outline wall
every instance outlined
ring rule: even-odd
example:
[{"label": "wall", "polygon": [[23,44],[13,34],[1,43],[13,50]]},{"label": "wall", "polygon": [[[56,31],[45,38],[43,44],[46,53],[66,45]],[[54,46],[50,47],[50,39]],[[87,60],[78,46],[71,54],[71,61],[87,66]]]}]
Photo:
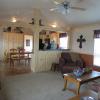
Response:
[{"label": "wall", "polygon": [[23,34],[15,33],[3,32],[3,51],[5,51],[5,50],[9,52],[10,49],[13,48],[24,47],[24,40],[23,42],[24,38],[24,35]]},{"label": "wall", "polygon": [[[72,41],[71,39],[72,43],[72,46],[71,47],[72,51],[80,53],[93,55],[94,47],[94,37],[93,39],[94,34],[94,30],[99,29],[100,29],[100,24],[95,24],[93,25],[88,25],[81,27],[76,28],[73,30]],[[80,50],[79,46],[79,42],[78,44],[77,40],[78,39],[80,35],[84,35],[83,36],[86,40],[86,42],[82,43],[83,46]]]},{"label": "wall", "polygon": [[80,54],[81,57],[85,63],[84,67],[85,66],[93,66],[93,55],[87,54]]},{"label": "wall", "polygon": [[11,48],[16,48],[22,46],[20,47],[24,46],[23,41],[23,34],[15,33],[13,31],[9,32],[3,32],[3,29],[7,27],[11,27],[12,31],[15,27],[23,27],[23,29],[22,29],[25,35],[26,34],[30,34],[34,33],[33,28],[32,30],[33,26],[27,23],[18,21],[19,22],[14,23],[8,22],[2,23],[0,27],[0,60],[3,60],[4,52],[6,49],[7,51]]},{"label": "wall", "polygon": [[0,60],[2,60],[3,48],[3,39],[2,28],[0,26]]},{"label": "wall", "polygon": [[[39,26],[39,21],[41,18],[41,14],[40,10],[36,9],[36,10],[33,14],[34,19],[35,17],[35,24],[33,25],[29,24],[29,22],[27,23],[20,22],[14,23],[10,23],[10,22],[3,24],[4,28],[6,26],[15,26],[13,27],[19,26],[24,27],[26,28],[25,32],[28,33],[32,33],[34,36],[34,45],[33,43],[34,48],[32,56],[31,64],[31,68],[33,72],[37,72],[50,70],[51,66],[52,63],[54,62],[58,62],[58,61],[60,54],[62,51],[39,51],[39,32],[42,30],[48,30],[59,31],[63,32],[61,31],[65,32],[70,30],[68,29],[67,31],[65,27],[65,29],[60,27],[56,28],[54,28],[44,25],[46,26]],[[44,17],[45,21],[48,21],[45,19]],[[0,46],[1,46],[0,48],[2,48],[1,44]],[[0,40],[1,42],[1,38]]]},{"label": "wall", "polygon": [[[94,35],[94,30],[99,29],[100,29],[100,24],[93,24],[91,25],[87,25],[80,27],[74,29],[72,33],[71,43],[72,43],[71,47],[71,51],[80,53],[82,58],[84,61],[86,65],[86,66],[90,66],[93,65],[93,60],[94,46],[94,37],[93,39]],[[78,44],[77,40],[78,39],[80,35],[84,35],[83,36],[86,40],[86,42],[82,43],[82,47],[83,46],[80,50],[79,46],[79,42]]]},{"label": "wall", "polygon": [[36,67],[35,70],[37,72],[43,71],[47,71],[51,69],[51,68],[52,63],[58,63],[59,62],[59,58],[61,53],[61,51],[39,51],[37,57],[37,62],[38,62]]},{"label": "wall", "polygon": [[34,17],[36,21],[35,23],[37,23],[33,26],[34,34],[34,54],[32,56],[31,68],[33,72],[47,71],[50,70],[51,66],[53,62],[58,62],[58,61],[60,54],[62,51],[39,51],[39,32],[42,30],[46,30],[59,31],[63,32],[61,31],[65,32],[64,31],[66,32],[68,30],[65,30],[59,27],[57,28],[53,28],[45,25],[43,26],[39,26],[38,20],[41,18],[41,13],[38,9],[37,11],[34,15]]},{"label": "wall", "polygon": [[[32,56],[32,61],[31,65],[32,71],[37,72],[43,71],[47,71],[51,69],[51,66],[53,62],[57,62],[58,64],[58,61],[60,54],[62,51],[55,51],[57,50],[53,51],[54,50],[50,51],[49,50],[47,51],[39,51],[39,33],[42,29],[46,29],[46,27],[45,26],[41,28],[41,27],[38,26],[34,26],[35,30],[34,31],[34,54]],[[51,28],[52,29],[49,28],[49,30],[55,30]],[[59,29],[58,30],[59,32]]]}]

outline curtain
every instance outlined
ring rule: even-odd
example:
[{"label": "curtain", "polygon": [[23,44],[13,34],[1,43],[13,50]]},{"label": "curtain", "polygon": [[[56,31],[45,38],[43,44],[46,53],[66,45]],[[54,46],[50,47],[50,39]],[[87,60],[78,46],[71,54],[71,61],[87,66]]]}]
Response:
[{"label": "curtain", "polygon": [[100,30],[94,30],[94,38],[100,38]]},{"label": "curtain", "polygon": [[59,38],[66,37],[67,35],[67,33],[60,33],[59,36]]},{"label": "curtain", "polygon": [[100,66],[100,45],[99,47],[100,43],[100,30],[94,30],[94,57],[93,64],[97,66]]}]

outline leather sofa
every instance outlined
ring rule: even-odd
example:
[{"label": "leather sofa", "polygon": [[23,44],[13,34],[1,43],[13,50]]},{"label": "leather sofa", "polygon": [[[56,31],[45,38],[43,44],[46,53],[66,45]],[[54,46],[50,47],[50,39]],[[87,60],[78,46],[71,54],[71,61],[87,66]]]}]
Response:
[{"label": "leather sofa", "polygon": [[60,70],[62,74],[67,73],[73,72],[74,69],[78,67],[84,67],[84,62],[80,56],[80,54],[72,52],[63,52],[62,51],[61,56],[59,59],[59,64]]}]

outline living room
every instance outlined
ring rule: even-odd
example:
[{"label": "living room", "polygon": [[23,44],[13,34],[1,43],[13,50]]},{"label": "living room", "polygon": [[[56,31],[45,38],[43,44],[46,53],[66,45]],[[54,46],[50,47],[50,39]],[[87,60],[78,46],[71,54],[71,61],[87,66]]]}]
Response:
[{"label": "living room", "polygon": [[[93,0],[74,0],[76,1],[70,0],[66,0],[67,6],[70,8],[66,8],[69,10],[65,10],[62,0],[49,0],[44,0],[38,1],[40,0],[28,1],[18,0],[16,1],[11,0],[7,0],[3,1],[0,1],[0,8],[1,12],[0,17],[0,69],[1,74],[5,73],[6,68],[8,68],[14,72],[14,73],[6,76],[2,86],[4,88],[6,87],[4,94],[9,97],[6,97],[7,100],[19,100],[28,100],[26,99],[33,100],[31,99],[40,100],[38,99],[48,100],[53,99],[51,100],[61,99],[68,100],[76,95],[66,89],[66,91],[62,91],[64,82],[64,80],[60,72],[54,72],[50,71],[51,67],[53,63],[59,64],[59,58],[61,57],[61,53],[64,52],[72,52],[80,54],[80,55],[84,61],[86,66],[92,67],[94,71],[100,71],[99,62],[100,61],[93,61],[96,59],[98,60],[99,53],[99,46],[97,46],[98,48],[94,48],[96,47],[96,39],[99,34],[100,34],[100,16],[98,12],[100,1],[96,0],[96,2]],[[20,47],[25,47],[24,45],[23,38],[19,39],[19,35],[14,35],[14,38],[10,38],[4,38],[4,34],[8,35],[9,32],[9,36],[13,33],[19,33],[21,34],[34,36],[33,37],[33,43],[31,51],[31,56],[30,67],[28,66],[24,66],[24,70],[26,71],[22,71],[23,67],[22,68],[17,65],[13,66],[10,66],[9,63],[5,64],[4,56],[4,52],[8,49]],[[68,38],[67,41],[67,49],[61,49],[39,50],[39,44],[40,32],[44,30],[56,32],[59,33],[66,33]],[[56,44],[59,44],[57,48],[58,48],[60,44],[59,34],[58,39],[58,43]],[[10,44],[12,39],[13,41],[15,39],[17,40],[12,44],[14,45]],[[80,90],[82,91],[87,88],[86,87],[86,83],[85,86]],[[17,21],[13,22],[12,21],[13,19]],[[8,92],[11,88],[11,92],[8,93]],[[28,41],[27,40],[27,45],[29,45]],[[26,68],[30,68],[31,70],[26,69]],[[13,93],[15,97],[12,97]],[[19,28],[20,29],[22,30],[19,32]],[[8,43],[9,44],[3,45],[6,43]],[[74,7],[76,9],[71,9]],[[47,33],[47,38],[48,36],[48,31]],[[50,43],[52,41],[52,37],[51,39]],[[13,91],[13,90],[15,86],[15,90]],[[95,33],[97,36],[94,36]],[[17,28],[17,32],[16,32],[16,28]],[[6,39],[8,40],[5,42]],[[17,74],[20,73],[21,75]],[[16,94],[17,91],[18,95]],[[70,86],[73,87],[73,85]],[[58,92],[59,96],[57,94]],[[61,8],[58,7],[60,6]],[[54,39],[55,41],[55,36]],[[13,70],[16,69],[18,70]],[[35,84],[34,82],[35,79]],[[35,94],[37,95],[32,95]],[[19,98],[18,97],[20,94]]]}]

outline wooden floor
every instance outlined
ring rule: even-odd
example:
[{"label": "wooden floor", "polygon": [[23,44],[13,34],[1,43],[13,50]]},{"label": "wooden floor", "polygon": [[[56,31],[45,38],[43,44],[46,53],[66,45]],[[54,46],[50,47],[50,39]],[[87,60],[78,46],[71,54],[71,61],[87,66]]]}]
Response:
[{"label": "wooden floor", "polygon": [[33,72],[31,70],[31,67],[27,65],[25,67],[25,64],[21,63],[22,64],[18,64],[16,63],[14,67],[10,66],[9,63],[6,63],[0,62],[0,74],[1,76],[5,75],[3,76],[8,75],[6,76],[11,75],[15,75],[27,73]]}]

